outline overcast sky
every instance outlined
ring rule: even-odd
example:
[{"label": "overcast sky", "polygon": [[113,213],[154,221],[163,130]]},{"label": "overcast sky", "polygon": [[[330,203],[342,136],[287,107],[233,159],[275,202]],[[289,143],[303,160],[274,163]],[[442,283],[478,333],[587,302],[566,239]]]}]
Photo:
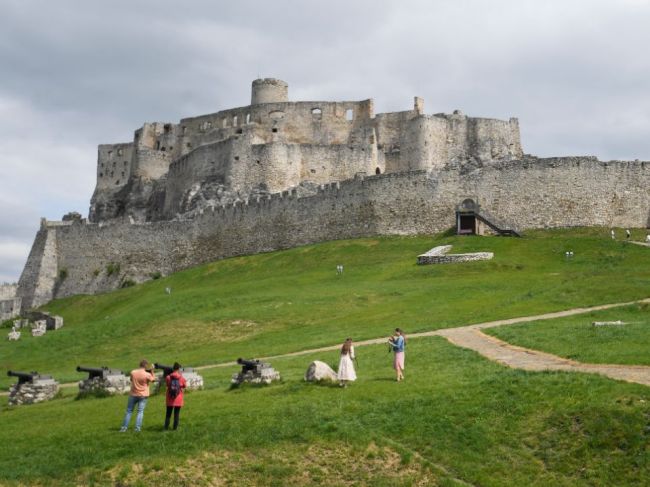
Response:
[{"label": "overcast sky", "polygon": [[94,187],[97,144],[132,141],[133,131],[147,121],[168,121],[249,104],[251,81],[258,77],[275,77],[288,81],[291,100],[352,100],[374,97],[376,112],[410,109],[413,96],[424,96],[426,113],[462,111],[468,115],[499,118],[519,117],[524,151],[538,156],[595,155],[602,159],[650,159],[650,0],[437,0],[407,1],[355,0],[318,2],[305,0],[171,1],[0,0],[0,282],[18,280],[41,217],[56,220],[72,209],[86,215]]}]

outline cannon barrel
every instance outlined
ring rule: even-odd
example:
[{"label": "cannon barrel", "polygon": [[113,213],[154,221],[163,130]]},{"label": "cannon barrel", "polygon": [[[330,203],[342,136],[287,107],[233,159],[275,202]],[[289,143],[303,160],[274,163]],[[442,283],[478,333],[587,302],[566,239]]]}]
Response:
[{"label": "cannon barrel", "polygon": [[29,372],[21,372],[9,370],[6,375],[16,377],[18,378],[18,384],[23,384],[31,382],[36,378],[41,376],[35,371]]},{"label": "cannon barrel", "polygon": [[161,363],[154,363],[154,368],[157,369],[161,369],[165,371],[173,371],[173,366],[160,364]]},{"label": "cannon barrel", "polygon": [[104,370],[108,368],[106,367],[95,368],[89,367],[77,366],[76,370],[79,372],[84,372],[94,374],[102,374]]},{"label": "cannon barrel", "polygon": [[237,361],[238,364],[249,367],[255,367],[261,364],[262,363],[258,360],[247,360],[242,358],[238,358]]},{"label": "cannon barrel", "polygon": [[154,368],[163,370],[163,377],[167,377],[169,375],[173,372],[173,366],[165,365],[158,363],[154,363]]},{"label": "cannon barrel", "polygon": [[34,371],[30,372],[21,372],[9,370],[7,373],[8,376],[19,377],[17,378],[31,380],[35,377],[39,375],[38,372]]}]

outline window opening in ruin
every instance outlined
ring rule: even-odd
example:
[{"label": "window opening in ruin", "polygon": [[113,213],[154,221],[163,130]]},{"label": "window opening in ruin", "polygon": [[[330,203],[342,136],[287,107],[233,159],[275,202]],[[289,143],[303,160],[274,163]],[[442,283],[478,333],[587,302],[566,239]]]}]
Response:
[{"label": "window opening in ruin", "polygon": [[100,172],[99,175],[100,179],[101,178],[103,177],[103,173]]},{"label": "window opening in ruin", "polygon": [[189,143],[186,143],[186,148],[191,148],[191,143],[187,142]]},{"label": "window opening in ruin", "polygon": [[261,160],[256,160],[256,162],[259,166],[261,164],[260,161]]},{"label": "window opening in ruin", "polygon": [[249,112],[247,115],[246,113],[246,124],[250,124],[251,122],[251,116]]},{"label": "window opening in ruin", "polygon": [[108,152],[108,156],[111,157],[113,152],[114,151],[110,150]]},{"label": "window opening in ruin", "polygon": [[123,150],[122,149],[118,149],[118,153],[117,151],[118,156],[121,156],[123,154]]},{"label": "window opening in ruin", "polygon": [[352,109],[347,109],[346,112],[346,120],[351,121],[354,119],[354,110]]},{"label": "window opening in ruin", "polygon": [[222,121],[222,127],[225,128],[227,127],[227,120],[225,117]]},{"label": "window opening in ruin", "polygon": [[379,167],[377,167],[375,171],[376,176],[377,175],[380,175],[381,173],[381,171]]},{"label": "window opening in ruin", "polygon": [[315,169],[311,169],[310,172],[313,174],[315,174],[316,170],[315,172]]},{"label": "window opening in ruin", "polygon": [[187,127],[186,126],[182,126],[182,133],[185,134],[186,134],[187,130]]},{"label": "window opening in ruin", "polygon": [[125,173],[123,170],[121,173],[121,177],[125,177]]},{"label": "window opening in ruin", "polygon": [[322,118],[322,110],[319,108],[313,108],[311,111],[313,120],[321,120]]},{"label": "window opening in ruin", "polygon": [[235,156],[235,160],[238,161],[239,161],[240,157],[239,159],[239,156]]},{"label": "window opening in ruin", "polygon": [[171,124],[165,124],[164,127],[164,133],[170,133],[171,129]]},{"label": "window opening in ruin", "polygon": [[115,185],[119,185],[120,184],[120,180],[117,180],[115,184]]},{"label": "window opening in ruin", "polygon": [[155,146],[155,150],[159,150],[160,148],[160,141],[156,141]]},{"label": "window opening in ruin", "polygon": [[207,122],[206,127],[207,125],[207,129],[211,129],[212,127],[212,122]]},{"label": "window opening in ruin", "polygon": [[173,146],[170,146],[169,149],[169,151],[172,151],[173,150]]},{"label": "window opening in ruin", "polygon": [[242,134],[243,132],[243,130],[241,129],[239,129],[235,132],[238,134]]},{"label": "window opening in ruin", "polygon": [[160,150],[164,152],[166,151],[166,149],[163,145]]},{"label": "window opening in ruin", "polygon": [[233,127],[236,127],[238,124],[238,118],[235,114],[235,116],[233,116]]},{"label": "window opening in ruin", "polygon": [[128,162],[126,161],[123,162],[123,163],[125,167],[127,166]]},{"label": "window opening in ruin", "polygon": [[278,129],[276,128],[272,128],[272,132],[275,133],[279,132],[278,131]]}]

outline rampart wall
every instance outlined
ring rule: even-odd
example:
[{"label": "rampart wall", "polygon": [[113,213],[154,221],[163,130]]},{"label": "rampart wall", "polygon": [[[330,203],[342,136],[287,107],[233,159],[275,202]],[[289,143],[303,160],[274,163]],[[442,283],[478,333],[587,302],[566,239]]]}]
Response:
[{"label": "rampart wall", "polygon": [[[322,241],[380,235],[433,234],[451,228],[455,224],[454,206],[469,197],[477,200],[485,210],[518,229],[547,227],[588,226],[646,227],[650,211],[650,169],[647,162],[602,162],[592,158],[568,158],[546,159],[527,158],[522,161],[505,162],[469,171],[461,169],[399,173],[359,178],[325,186],[314,196],[297,198],[294,190],[228,207],[205,211],[193,220],[131,224],[123,220],[115,220],[107,224],[86,224],[78,222],[60,226],[49,221],[38,233],[27,264],[19,283],[19,292],[26,307],[45,302],[53,296],[59,297],[80,293],[92,293],[114,289],[126,280],[144,281],[157,272],[165,274],[221,258],[283,249]],[[66,277],[61,280],[60,269],[65,269]]]}]

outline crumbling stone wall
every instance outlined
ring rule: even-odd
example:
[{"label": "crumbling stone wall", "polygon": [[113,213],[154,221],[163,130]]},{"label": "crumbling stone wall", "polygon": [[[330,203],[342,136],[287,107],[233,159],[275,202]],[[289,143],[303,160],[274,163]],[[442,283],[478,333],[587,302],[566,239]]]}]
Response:
[{"label": "crumbling stone wall", "polygon": [[273,78],[253,81],[251,105],[183,119],[178,123],[146,123],[136,131],[132,143],[101,145],[98,152],[97,186],[92,198],[89,219],[98,222],[126,216],[138,221],[169,220],[189,210],[182,202],[192,200],[192,192],[200,191],[205,182],[223,184],[224,202],[246,198],[261,191],[278,192],[291,189],[308,182],[317,184],[350,179],[359,173],[373,174],[436,169],[468,162],[478,166],[491,161],[522,157],[516,118],[508,121],[468,118],[459,113],[427,116],[423,115],[423,100],[415,97],[413,110],[375,115],[373,100],[331,102],[327,101],[288,101],[288,84]]},{"label": "crumbling stone wall", "polygon": [[[455,206],[468,197],[478,202],[485,210],[517,229],[576,226],[646,226],[650,212],[650,183],[648,162],[603,162],[587,157],[542,159],[530,158],[466,170],[450,169],[387,174],[362,178],[321,186],[313,196],[299,198],[296,191],[287,191],[197,213],[195,219],[132,224],[127,220],[116,220],[103,224],[60,225],[50,222],[41,227],[19,285],[26,306],[40,304],[51,298],[80,293],[94,293],[119,287],[126,280],[145,281],[158,272],[165,274],[221,258],[271,251],[322,241],[380,235],[434,234],[455,226]],[[45,242],[57,250],[55,254],[44,259]],[[55,283],[58,269],[67,269],[67,278]]]}]

